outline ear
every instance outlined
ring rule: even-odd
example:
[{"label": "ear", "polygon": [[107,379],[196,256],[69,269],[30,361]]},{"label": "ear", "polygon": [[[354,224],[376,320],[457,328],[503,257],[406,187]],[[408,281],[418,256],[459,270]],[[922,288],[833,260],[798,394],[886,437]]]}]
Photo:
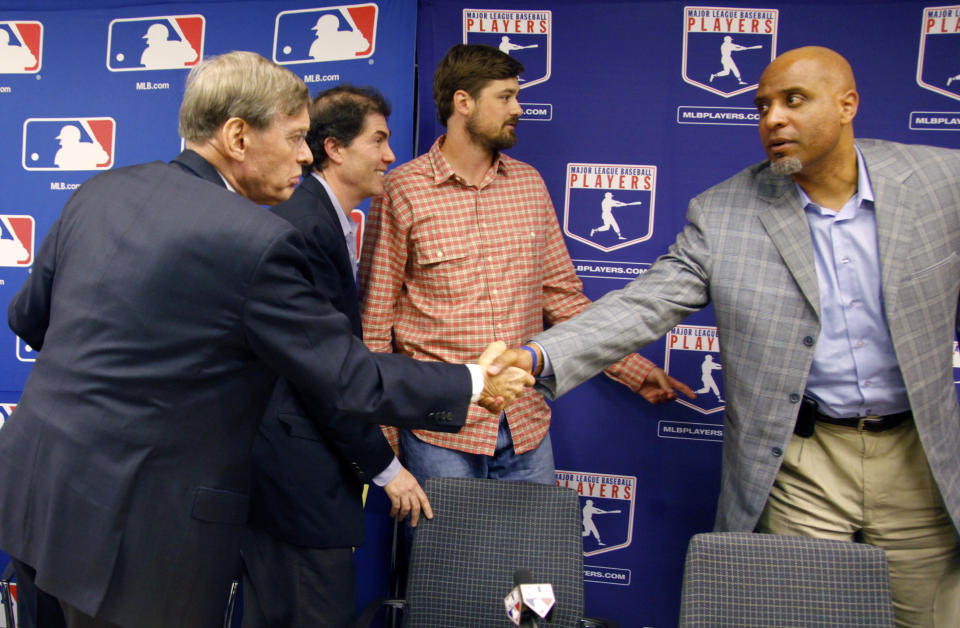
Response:
[{"label": "ear", "polygon": [[323,147],[328,159],[335,164],[341,165],[344,161],[343,152],[343,144],[336,138],[328,136],[329,137],[324,138]]},{"label": "ear", "polygon": [[851,89],[841,94],[838,100],[841,112],[841,123],[846,124],[851,123],[857,114],[859,102],[859,95],[855,90]]},{"label": "ear", "polygon": [[242,162],[249,146],[249,133],[251,128],[244,120],[234,117],[227,120],[220,128],[218,134],[225,155],[237,162]]},{"label": "ear", "polygon": [[466,117],[469,116],[474,107],[475,101],[466,90],[457,90],[453,95],[453,111]]}]

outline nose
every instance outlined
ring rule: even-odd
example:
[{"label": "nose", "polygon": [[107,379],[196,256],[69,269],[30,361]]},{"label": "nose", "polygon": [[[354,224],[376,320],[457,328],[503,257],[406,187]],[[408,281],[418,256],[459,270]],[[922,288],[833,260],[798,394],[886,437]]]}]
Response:
[{"label": "nose", "polygon": [[762,123],[768,128],[779,128],[785,125],[787,120],[787,115],[786,108],[777,103],[771,103],[768,109],[762,118]]},{"label": "nose", "polygon": [[511,114],[517,117],[522,116],[523,110],[518,100],[514,99],[512,101]]},{"label": "nose", "polygon": [[389,164],[395,162],[396,158],[388,142],[385,142],[382,154],[382,159],[385,163]]},{"label": "nose", "polygon": [[310,165],[313,161],[313,155],[307,143],[304,141],[299,144],[297,152],[297,162],[303,165]]}]

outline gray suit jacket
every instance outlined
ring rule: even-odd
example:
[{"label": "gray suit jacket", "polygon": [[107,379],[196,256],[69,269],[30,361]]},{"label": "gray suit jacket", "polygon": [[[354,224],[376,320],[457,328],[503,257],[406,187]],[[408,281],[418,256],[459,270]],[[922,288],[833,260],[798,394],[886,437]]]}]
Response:
[{"label": "gray suit jacket", "polygon": [[[607,294],[579,316],[534,338],[547,350],[557,376],[541,385],[548,394],[561,395],[623,356],[659,338],[690,313],[714,303],[726,389],[722,482],[716,524],[717,530],[754,530],[790,439],[820,330],[818,286],[809,226],[793,180],[770,173],[767,161],[745,170],[694,198],[688,207],[687,224],[668,251],[648,271],[621,290]],[[952,350],[960,285],[960,151],[865,140],[859,141],[874,189],[885,313],[919,433],[935,479],[955,525],[960,525],[960,412],[952,375]]]}]

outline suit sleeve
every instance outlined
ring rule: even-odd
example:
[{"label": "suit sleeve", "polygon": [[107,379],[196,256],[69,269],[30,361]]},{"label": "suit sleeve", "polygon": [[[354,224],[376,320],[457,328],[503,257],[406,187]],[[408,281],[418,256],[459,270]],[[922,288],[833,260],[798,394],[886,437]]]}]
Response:
[{"label": "suit sleeve", "polygon": [[[590,305],[591,301],[583,292],[582,282],[577,276],[561,233],[554,208],[544,185],[543,193],[545,210],[544,215],[546,239],[543,277],[544,317],[551,325],[567,320],[580,313]],[[635,392],[639,391],[648,373],[654,368],[654,364],[639,354],[631,353],[605,370],[608,376],[626,386]]]},{"label": "suit sleeve", "polygon": [[13,332],[33,348],[39,351],[42,347],[47,328],[49,324],[53,284],[56,265],[60,221],[58,218],[44,239],[37,253],[33,267],[25,283],[11,301],[8,307],[8,323]]},{"label": "suit sleeve", "polygon": [[248,344],[257,355],[296,389],[312,418],[340,412],[343,417],[439,431],[457,431],[464,423],[472,391],[471,377],[466,366],[422,362],[394,354],[373,355],[351,332],[349,320],[320,295],[307,279],[309,270],[302,252],[302,238],[292,229],[279,234],[264,252],[251,278],[243,313],[243,325]]},{"label": "suit sleeve", "polygon": [[666,254],[662,256],[645,272],[622,289],[608,293],[573,318],[557,325],[534,338],[548,353],[556,376],[538,383],[538,388],[551,397],[558,397],[593,376],[618,359],[656,340],[691,313],[709,304],[709,277],[710,253],[708,241],[701,228],[702,209],[694,198],[688,212],[688,222]]},{"label": "suit sleeve", "polygon": [[[323,438],[334,451],[338,458],[350,465],[357,464],[362,471],[364,480],[374,477],[385,469],[393,459],[394,453],[378,426],[368,422],[344,420],[338,416],[328,416],[326,421],[321,425]],[[342,233],[339,225],[330,225],[314,218],[296,225],[304,232],[306,239],[305,251],[312,274],[314,285],[320,294],[335,302],[344,299],[343,275],[335,260],[341,259],[349,265],[349,261],[340,254],[344,247]]]}]

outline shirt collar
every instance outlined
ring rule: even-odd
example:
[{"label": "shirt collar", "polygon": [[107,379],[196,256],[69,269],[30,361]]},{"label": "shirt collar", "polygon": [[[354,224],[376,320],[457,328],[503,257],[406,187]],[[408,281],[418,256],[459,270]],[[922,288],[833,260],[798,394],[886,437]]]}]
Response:
[{"label": "shirt collar", "polygon": [[[428,158],[432,167],[434,183],[438,185],[452,178],[457,178],[456,174],[443,154],[441,148],[446,136],[442,135],[435,141],[428,154]],[[490,178],[490,170],[499,175],[507,175],[509,172],[509,167],[502,154],[498,152],[495,158],[493,166],[488,172],[481,187],[488,185]]]},{"label": "shirt collar", "polygon": [[[856,193],[854,199],[856,207],[861,207],[865,201],[870,203],[869,208],[874,202],[874,196],[869,176],[863,155],[859,148],[855,146],[857,158],[858,176],[858,184]],[[799,184],[795,184],[798,192],[805,207],[815,205]]]},{"label": "shirt collar", "polygon": [[319,181],[324,188],[334,208],[345,237],[352,235],[355,229],[353,221],[349,220],[343,211],[341,206],[337,198],[329,185],[321,175],[315,171],[311,171],[311,175]]}]

